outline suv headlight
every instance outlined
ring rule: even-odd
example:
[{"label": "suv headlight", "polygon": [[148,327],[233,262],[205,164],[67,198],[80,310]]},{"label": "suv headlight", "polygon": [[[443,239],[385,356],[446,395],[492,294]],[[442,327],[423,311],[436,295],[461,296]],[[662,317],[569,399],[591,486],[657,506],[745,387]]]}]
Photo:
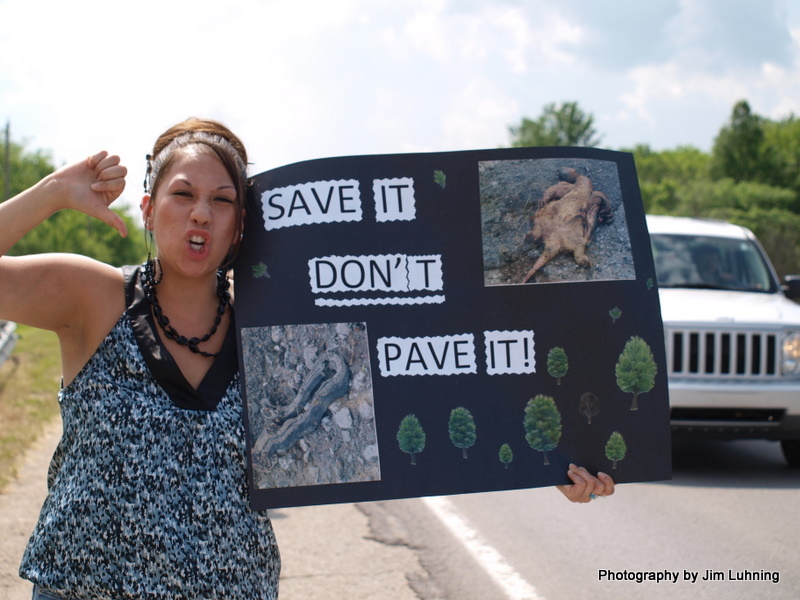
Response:
[{"label": "suv headlight", "polygon": [[781,362],[781,366],[782,374],[791,376],[800,374],[800,332],[788,333],[783,339],[781,350],[782,351]]}]

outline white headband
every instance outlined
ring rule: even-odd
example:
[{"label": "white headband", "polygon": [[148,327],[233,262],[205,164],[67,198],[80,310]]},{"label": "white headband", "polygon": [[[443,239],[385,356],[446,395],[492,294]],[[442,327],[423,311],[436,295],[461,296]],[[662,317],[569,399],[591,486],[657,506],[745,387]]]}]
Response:
[{"label": "white headband", "polygon": [[233,158],[239,171],[245,180],[247,176],[247,168],[240,154],[228,140],[221,136],[200,131],[184,133],[176,137],[154,157],[147,155],[147,169],[144,181],[144,191],[148,194],[152,194],[155,181],[159,172],[167,160],[176,150],[185,148],[191,145],[199,143],[212,147],[216,146],[220,147]]}]

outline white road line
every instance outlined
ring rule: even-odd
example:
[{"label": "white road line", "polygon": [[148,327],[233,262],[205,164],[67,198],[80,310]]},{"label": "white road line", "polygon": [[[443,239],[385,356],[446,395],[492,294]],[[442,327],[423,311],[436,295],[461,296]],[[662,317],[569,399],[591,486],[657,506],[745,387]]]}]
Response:
[{"label": "white road line", "polygon": [[528,582],[517,572],[511,566],[497,550],[490,546],[459,512],[450,500],[444,497],[427,497],[422,499],[432,511],[467,550],[495,583],[499,585],[509,600],[544,600]]}]

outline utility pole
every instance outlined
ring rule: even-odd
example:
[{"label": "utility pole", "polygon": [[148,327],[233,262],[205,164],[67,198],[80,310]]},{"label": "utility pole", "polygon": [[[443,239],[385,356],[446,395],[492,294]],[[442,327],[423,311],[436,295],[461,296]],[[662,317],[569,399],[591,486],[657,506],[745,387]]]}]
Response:
[{"label": "utility pole", "polygon": [[4,192],[3,201],[10,199],[10,120],[6,123],[5,134],[5,146],[4,169]]}]

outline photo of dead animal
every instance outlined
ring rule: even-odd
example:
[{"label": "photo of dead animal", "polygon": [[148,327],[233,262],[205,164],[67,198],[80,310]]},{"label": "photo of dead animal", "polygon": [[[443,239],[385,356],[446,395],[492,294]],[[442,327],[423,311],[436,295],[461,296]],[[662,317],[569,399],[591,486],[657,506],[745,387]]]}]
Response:
[{"label": "photo of dead animal", "polygon": [[635,279],[635,272],[616,163],[601,160],[548,158],[515,160],[487,161],[479,163],[484,274],[484,284],[488,286],[578,281]]},{"label": "photo of dead animal", "polygon": [[525,242],[543,244],[544,249],[536,262],[521,282],[526,284],[538,271],[559,254],[572,253],[575,263],[588,268],[591,264],[591,260],[586,253],[586,247],[592,239],[595,227],[601,224],[610,222],[613,217],[612,209],[606,194],[599,190],[595,190],[591,181],[587,176],[579,174],[574,168],[565,167],[558,170],[560,182],[548,188],[538,202],[538,206],[533,218],[533,227],[525,236]]}]

